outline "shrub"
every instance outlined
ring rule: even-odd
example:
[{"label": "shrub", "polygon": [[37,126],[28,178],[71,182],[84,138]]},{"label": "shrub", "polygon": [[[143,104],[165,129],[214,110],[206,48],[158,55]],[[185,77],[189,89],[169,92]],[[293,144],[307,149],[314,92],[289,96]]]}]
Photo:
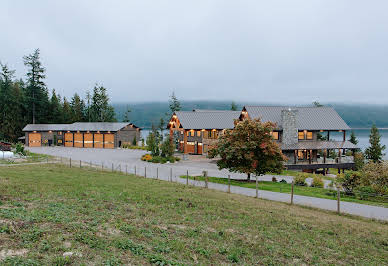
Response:
[{"label": "shrub", "polygon": [[322,188],[324,187],[324,183],[322,178],[318,176],[314,176],[313,179],[311,186],[312,187],[317,187]]},{"label": "shrub", "polygon": [[305,181],[306,179],[306,177],[302,174],[300,174],[294,177],[294,184],[298,186],[305,186],[307,185]]},{"label": "shrub", "polygon": [[25,156],[26,154],[23,144],[19,143],[17,143],[15,149],[15,151],[18,155],[19,153]]},{"label": "shrub", "polygon": [[359,187],[361,184],[361,178],[362,176],[360,172],[354,171],[348,171],[343,174],[337,176],[336,183],[340,185],[343,189],[346,194],[352,194],[355,188]]},{"label": "shrub", "polygon": [[171,163],[175,163],[175,157],[171,156],[169,158],[168,156],[168,161]]},{"label": "shrub", "polygon": [[171,139],[167,137],[162,143],[161,148],[161,156],[164,157],[168,157],[168,158],[172,157],[175,148],[173,142],[169,140]]},{"label": "shrub", "polygon": [[136,136],[135,136],[132,142],[133,147],[134,146],[137,146],[137,141]]},{"label": "shrub", "polygon": [[286,183],[288,182],[284,179],[283,179],[279,182],[282,183]]},{"label": "shrub", "polygon": [[367,164],[366,164],[362,170],[362,174],[361,183],[362,186],[370,187],[374,190],[379,194],[384,195],[384,194],[388,194],[388,162],[377,163],[371,162]]},{"label": "shrub", "polygon": [[181,159],[180,157],[175,157],[175,159],[178,163]]},{"label": "shrub", "polygon": [[142,156],[141,159],[143,161],[149,161],[153,160],[153,158],[150,154],[146,154]]},{"label": "shrub", "polygon": [[363,153],[362,152],[358,152],[354,154],[354,161],[355,167],[353,168],[357,171],[361,170],[365,164],[365,157]]}]

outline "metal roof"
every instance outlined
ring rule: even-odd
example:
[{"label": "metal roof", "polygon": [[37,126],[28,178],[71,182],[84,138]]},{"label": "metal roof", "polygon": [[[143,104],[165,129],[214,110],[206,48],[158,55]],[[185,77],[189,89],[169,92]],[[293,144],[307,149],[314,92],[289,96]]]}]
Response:
[{"label": "metal roof", "polygon": [[357,149],[358,147],[349,141],[299,141],[298,143],[292,144],[287,145],[283,143],[281,143],[281,149],[284,150],[302,150],[306,149],[307,150],[334,149]]},{"label": "metal roof", "polygon": [[276,106],[244,106],[245,110],[247,111],[250,118],[255,119],[260,118],[262,122],[270,121],[276,123],[279,129],[281,129],[281,111],[290,109],[297,110],[297,128],[300,130],[350,130],[350,128],[345,122],[332,107],[298,107]]},{"label": "metal roof", "polygon": [[78,122],[71,124],[29,124],[24,127],[22,131],[118,131],[128,125],[132,125],[133,127],[138,128],[136,126],[130,123],[124,122]]},{"label": "metal roof", "polygon": [[230,129],[234,128],[234,120],[239,118],[239,115],[242,113],[239,111],[231,111],[227,110],[223,111],[219,110],[197,110],[193,111],[179,111],[175,112],[175,113],[179,120],[183,128],[188,129]]}]

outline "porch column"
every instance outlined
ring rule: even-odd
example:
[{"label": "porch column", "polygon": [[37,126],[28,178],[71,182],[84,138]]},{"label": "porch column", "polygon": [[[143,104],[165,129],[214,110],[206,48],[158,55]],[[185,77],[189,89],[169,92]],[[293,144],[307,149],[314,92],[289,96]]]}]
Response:
[{"label": "porch column", "polygon": [[339,155],[338,162],[339,163],[341,163],[341,149],[339,149],[338,152],[338,157]]},{"label": "porch column", "polygon": [[297,162],[297,157],[298,155],[297,150],[294,150],[294,164],[298,163]]},{"label": "porch column", "polygon": [[343,140],[345,143],[346,139],[346,130],[344,130],[343,133]]},{"label": "porch column", "polygon": [[330,140],[330,131],[327,131],[327,140]]},{"label": "porch column", "polygon": [[312,157],[311,159],[312,155],[312,150],[309,150],[309,164],[313,163],[312,162]]},{"label": "porch column", "polygon": [[323,163],[326,163],[327,151],[327,149],[324,149],[323,152],[324,158],[323,159]]},{"label": "porch column", "polygon": [[184,144],[183,142],[184,147],[183,148],[184,154],[187,154],[188,153],[187,148],[187,131],[186,130],[182,131],[184,132]]}]

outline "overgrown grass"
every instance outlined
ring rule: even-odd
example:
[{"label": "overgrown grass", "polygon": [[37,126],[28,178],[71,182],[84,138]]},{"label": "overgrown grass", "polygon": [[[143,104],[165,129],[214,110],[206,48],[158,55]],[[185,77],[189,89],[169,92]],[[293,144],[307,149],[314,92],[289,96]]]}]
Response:
[{"label": "overgrown grass", "polygon": [[[59,164],[4,167],[0,171],[0,254],[20,254],[16,256],[4,258],[0,264],[11,265],[49,265],[86,264],[90,265],[151,264],[165,265],[184,264],[284,264],[345,264],[386,265],[388,261],[388,224],[380,222],[285,204],[172,183],[116,173],[100,172],[90,169],[68,168]],[[63,258],[63,252],[74,252],[70,258]]]},{"label": "overgrown grass", "polygon": [[[337,191],[316,187],[302,186],[298,186],[294,185],[294,194],[299,195],[322,198],[329,199],[337,199]],[[258,184],[260,190],[262,190],[285,193],[291,194],[291,184],[280,182],[263,181],[259,181]],[[362,200],[357,198],[353,196],[347,195],[341,191],[341,200],[345,201],[378,206],[388,207],[388,203],[386,199],[380,197],[371,198],[368,200]],[[248,182],[244,180],[240,181],[238,180],[231,180],[231,185],[236,186],[251,188],[255,189],[256,186],[255,181]],[[228,178],[208,177],[209,182],[224,184],[228,184]],[[195,180],[199,180],[203,181],[206,179],[202,176],[189,176],[189,179]],[[181,178],[186,178],[186,176],[181,176]]]}]

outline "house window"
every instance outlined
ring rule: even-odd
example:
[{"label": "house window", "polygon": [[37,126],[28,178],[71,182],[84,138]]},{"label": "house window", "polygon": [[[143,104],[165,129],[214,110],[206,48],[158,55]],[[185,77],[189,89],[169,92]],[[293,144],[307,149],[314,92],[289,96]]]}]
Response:
[{"label": "house window", "polygon": [[305,139],[305,135],[303,131],[299,131],[298,134],[298,139],[300,140],[304,140]]},{"label": "house window", "polygon": [[276,140],[279,140],[279,132],[271,132],[272,137]]},{"label": "house window", "polygon": [[197,131],[197,137],[200,137],[201,135],[201,131]]},{"label": "house window", "polygon": [[212,131],[208,131],[208,137],[209,139],[212,138]]},{"label": "house window", "polygon": [[306,139],[311,140],[313,139],[313,133],[310,131],[308,131],[306,135]]},{"label": "house window", "polygon": [[304,151],[302,150],[298,150],[298,158],[299,160],[303,160],[304,158]]}]

